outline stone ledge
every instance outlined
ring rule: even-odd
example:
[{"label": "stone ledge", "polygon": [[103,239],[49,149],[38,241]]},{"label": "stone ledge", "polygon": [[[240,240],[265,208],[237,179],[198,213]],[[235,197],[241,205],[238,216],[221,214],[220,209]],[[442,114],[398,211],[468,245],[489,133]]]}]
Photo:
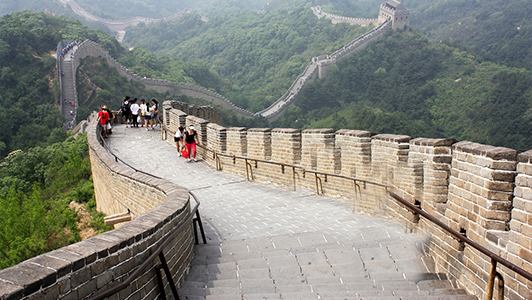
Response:
[{"label": "stone ledge", "polygon": [[528,151],[521,153],[517,156],[517,159],[519,163],[532,163],[532,150],[528,150]]},{"label": "stone ledge", "polygon": [[248,132],[262,132],[266,133],[267,132],[271,132],[271,128],[250,128],[249,127]]},{"label": "stone ledge", "polygon": [[245,127],[230,127],[226,129],[228,130],[227,131],[243,132],[249,130]]},{"label": "stone ledge", "polygon": [[412,138],[409,136],[403,135],[383,134],[379,134],[374,136],[373,135],[373,139],[386,141],[390,142],[401,143],[408,143]]},{"label": "stone ledge", "polygon": [[275,128],[270,131],[273,133],[287,133],[292,134],[297,133],[301,133],[301,130],[297,129],[289,128]]},{"label": "stone ledge", "polygon": [[221,131],[227,130],[227,128],[223,126],[222,126],[212,122],[207,124],[207,128],[210,128]]},{"label": "stone ledge", "polygon": [[468,141],[464,141],[453,144],[453,151],[459,151],[475,155],[488,157],[494,160],[503,160],[516,161],[517,157],[517,151],[509,148],[502,147],[498,147],[487,145],[480,144]]},{"label": "stone ledge", "polygon": [[452,138],[443,138],[439,139],[427,138],[416,138],[410,141],[410,143],[414,145],[421,146],[429,146],[433,147],[444,146],[450,146],[457,142],[458,141]]},{"label": "stone ledge", "polygon": [[326,129],[307,129],[302,131],[303,134],[328,134],[335,133],[335,130],[331,128],[330,129],[324,128]]},{"label": "stone ledge", "polygon": [[375,135],[372,132],[360,130],[355,130],[341,129],[335,132],[338,135],[343,135],[357,137],[371,137]]}]

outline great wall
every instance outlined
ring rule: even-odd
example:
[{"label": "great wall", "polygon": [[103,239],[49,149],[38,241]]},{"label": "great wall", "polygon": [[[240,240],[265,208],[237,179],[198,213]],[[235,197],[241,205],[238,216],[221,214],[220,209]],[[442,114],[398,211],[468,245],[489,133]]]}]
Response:
[{"label": "great wall", "polygon": [[[204,146],[199,152],[200,157],[213,168],[244,176],[251,180],[314,189],[319,193],[344,196],[352,200],[356,207],[355,211],[385,216],[401,220],[409,230],[429,233],[432,238],[426,249],[435,260],[437,270],[452,277],[470,293],[482,299],[488,298],[490,280],[494,277],[504,286],[504,300],[532,300],[532,157],[532,150],[520,153],[512,149],[449,139],[413,138],[409,136],[382,134],[375,135],[368,131],[320,129],[302,130],[283,128],[227,128],[213,122],[209,114],[199,117],[185,113],[187,105],[168,101],[163,104],[163,138],[173,145],[172,134],[180,126],[194,125]],[[0,299],[86,299],[98,291],[105,291],[122,282],[163,243],[165,237],[172,237],[165,253],[175,282],[183,280],[192,259],[194,246],[194,225],[191,207],[195,206],[195,198],[185,189],[166,180],[136,171],[119,162],[119,158],[108,152],[98,134],[97,126],[93,122],[88,124],[88,138],[93,177],[98,209],[108,215],[129,212],[134,218],[111,231],[81,242],[41,255],[15,266],[0,271]],[[156,299],[161,296],[157,286],[158,265],[152,263],[125,289],[116,294],[115,299],[129,299],[130,295],[144,299]],[[425,218],[394,201],[394,195],[398,195],[452,229],[494,254],[490,257],[462,242]],[[496,257],[501,257],[514,264],[516,268],[501,266]],[[174,237],[172,229],[182,225],[183,229]]]},{"label": "great wall", "polygon": [[[317,78],[322,79],[326,77],[330,66],[358,50],[362,49],[370,43],[384,34],[389,28],[398,29],[408,25],[408,11],[401,3],[390,0],[382,5],[378,19],[373,19],[368,23],[366,19],[355,19],[351,18],[345,21],[354,24],[364,25],[373,24],[378,24],[375,28],[355,39],[333,53],[320,56],[313,58],[302,73],[297,77],[285,93],[277,100],[268,107],[256,113],[251,112],[236,106],[232,102],[221,95],[199,86],[164,80],[142,77],[130,71],[119,63],[97,43],[88,40],[75,47],[62,59],[57,55],[59,73],[65,75],[60,78],[62,98],[67,103],[76,103],[66,109],[61,109],[69,121],[71,114],[77,115],[77,94],[75,88],[76,79],[75,75],[82,59],[88,56],[101,57],[105,59],[129,80],[141,81],[149,89],[153,89],[159,92],[169,92],[175,95],[186,95],[194,98],[198,98],[232,111],[239,116],[250,118],[260,115],[272,122],[281,116],[286,110],[291,105],[296,101],[298,94],[306,85]],[[324,13],[317,7],[312,8],[317,17],[322,17]],[[58,53],[62,44],[61,42],[58,46]],[[391,7],[390,3],[398,7]]]}]

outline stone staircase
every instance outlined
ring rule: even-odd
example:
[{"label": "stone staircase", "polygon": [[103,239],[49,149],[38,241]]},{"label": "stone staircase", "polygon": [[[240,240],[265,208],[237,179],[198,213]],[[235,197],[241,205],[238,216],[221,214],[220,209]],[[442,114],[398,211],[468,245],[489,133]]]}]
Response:
[{"label": "stone staircase", "polygon": [[404,241],[394,242],[393,238],[383,242],[378,240],[350,243],[346,244],[335,238],[318,233],[304,233],[238,240],[196,246],[196,255],[189,273],[179,289],[181,299],[197,300],[202,299],[232,300],[237,299],[350,299],[371,300],[375,299],[394,300],[477,300],[475,296],[468,295],[444,274],[435,273],[432,267],[433,263],[431,259],[423,254],[418,245],[413,247],[403,245]]}]

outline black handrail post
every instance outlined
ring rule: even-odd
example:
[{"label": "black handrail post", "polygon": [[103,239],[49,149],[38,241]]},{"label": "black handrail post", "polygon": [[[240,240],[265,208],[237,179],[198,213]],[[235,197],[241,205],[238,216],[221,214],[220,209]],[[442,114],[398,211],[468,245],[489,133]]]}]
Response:
[{"label": "black handrail post", "polygon": [[[161,262],[163,270],[164,270],[168,281],[169,282],[172,293],[174,295],[175,299],[180,300],[177,290],[176,286],[171,273],[168,266],[166,259],[165,259],[163,251],[162,250],[159,254],[159,258]],[[164,290],[161,292],[164,293]]]},{"label": "black handrail post", "polygon": [[195,245],[198,245],[199,243],[198,237],[197,226],[196,228],[198,220],[195,217],[193,220],[193,227],[194,235]]},{"label": "black handrail post", "polygon": [[207,244],[206,237],[202,223],[201,217],[199,211],[200,210],[196,210],[196,220],[198,223],[198,224],[202,238],[204,244]]},{"label": "black handrail post", "polygon": [[162,267],[161,265],[156,265],[155,268],[156,275],[158,286],[159,286],[160,294],[163,300],[167,300],[166,295],[164,288],[164,283],[162,277],[161,271]]}]

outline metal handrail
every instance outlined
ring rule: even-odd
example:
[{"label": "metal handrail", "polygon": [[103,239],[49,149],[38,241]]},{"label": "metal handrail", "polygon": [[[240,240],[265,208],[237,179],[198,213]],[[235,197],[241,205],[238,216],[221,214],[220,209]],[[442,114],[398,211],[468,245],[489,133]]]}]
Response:
[{"label": "metal handrail", "polygon": [[[509,269],[526,278],[527,280],[532,281],[532,274],[528,272],[507,260],[501,257],[484,247],[470,239],[469,238],[440,221],[433,216],[394,193],[389,191],[390,196],[411,210],[427,219],[452,235],[458,240],[467,244],[490,258],[492,266],[491,268],[487,291],[487,300],[491,300],[493,295],[494,282],[495,278],[498,278],[499,284],[499,299],[502,300],[501,296],[503,296],[504,288],[504,281],[501,275],[496,270],[497,263],[500,263]],[[501,284],[502,286],[502,292],[501,289]]]},{"label": "metal handrail", "polygon": [[[295,171],[296,168],[302,170],[303,174],[308,173],[313,173],[318,179],[317,175],[320,175],[334,177],[351,180],[355,183],[355,190],[360,190],[360,187],[357,182],[374,185],[385,188],[387,193],[394,199],[404,205],[409,209],[425,218],[451,234],[458,240],[467,244],[489,257],[492,259],[492,270],[490,273],[490,277],[488,287],[492,290],[487,292],[488,296],[493,294],[494,279],[497,277],[499,281],[499,286],[504,283],[501,275],[496,272],[496,263],[499,263],[511,270],[522,276],[528,280],[532,281],[532,274],[528,272],[516,265],[492,252],[479,244],[468,238],[464,235],[445,224],[423,210],[394,193],[390,191],[391,186],[375,182],[355,178],[343,175],[316,171],[311,170],[307,170],[300,166],[289,164],[265,160],[218,153],[208,147],[201,145],[200,147],[207,151],[213,152],[216,157],[222,156],[232,158],[233,160],[240,159],[245,161],[249,160],[276,165],[292,167]],[[316,183],[317,192],[320,192],[318,183]],[[163,130],[168,130],[165,126]],[[501,294],[499,290],[499,298]]]},{"label": "metal handrail", "polygon": [[[187,219],[178,227],[174,230],[172,234],[166,237],[161,244],[134,272],[130,274],[126,280],[110,289],[101,292],[96,294],[89,298],[89,300],[100,300],[110,296],[120,291],[130,285],[132,281],[138,277],[154,260],[162,254],[163,249],[176,235],[180,233],[183,228],[190,225],[189,223],[193,220],[198,211],[200,203],[196,196],[191,192],[189,190],[189,194],[193,197],[197,204],[192,208],[191,213]],[[171,275],[168,279],[172,278]]]}]

